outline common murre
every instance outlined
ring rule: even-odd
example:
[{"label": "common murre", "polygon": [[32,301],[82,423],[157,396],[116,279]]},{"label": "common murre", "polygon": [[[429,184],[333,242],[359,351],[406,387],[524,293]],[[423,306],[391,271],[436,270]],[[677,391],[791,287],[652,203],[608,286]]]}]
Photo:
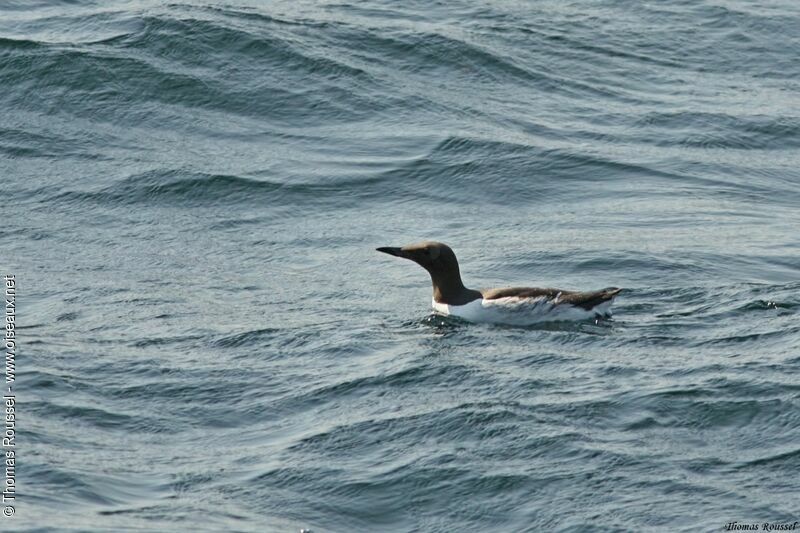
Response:
[{"label": "common murre", "polygon": [[433,288],[433,309],[442,314],[456,316],[472,322],[488,322],[523,325],[546,321],[577,320],[610,316],[610,305],[622,289],[612,288],[586,292],[571,291],[548,288],[514,287],[477,290],[466,288],[462,281],[457,259],[451,248],[445,244],[432,241],[427,241],[400,247],[379,247],[377,251],[412,260],[427,270],[431,277]]}]

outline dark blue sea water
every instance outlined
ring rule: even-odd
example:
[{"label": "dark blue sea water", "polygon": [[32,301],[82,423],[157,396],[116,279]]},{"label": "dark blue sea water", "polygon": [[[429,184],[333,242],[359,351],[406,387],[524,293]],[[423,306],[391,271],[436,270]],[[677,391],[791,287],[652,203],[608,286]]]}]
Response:
[{"label": "dark blue sea water", "polygon": [[[726,524],[800,521],[800,7],[794,0],[389,2],[70,0],[6,0],[0,4],[0,182],[2,186],[1,269],[17,276],[17,515],[0,519],[2,531],[432,532],[539,531],[721,531]],[[419,267],[374,251],[426,239],[445,241],[457,251],[468,286],[534,285],[574,289],[625,287],[612,320],[521,328],[471,324],[430,315],[430,281]]]}]

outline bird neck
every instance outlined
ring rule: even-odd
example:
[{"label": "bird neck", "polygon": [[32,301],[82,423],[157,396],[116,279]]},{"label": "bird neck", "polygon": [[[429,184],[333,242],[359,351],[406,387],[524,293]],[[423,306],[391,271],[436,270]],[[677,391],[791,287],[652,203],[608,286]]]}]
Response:
[{"label": "bird neck", "polygon": [[451,305],[463,305],[476,299],[482,298],[481,292],[466,288],[461,279],[460,274],[457,270],[455,274],[451,273],[446,276],[440,275],[436,273],[431,273],[431,277],[433,286],[433,297],[435,302]]}]

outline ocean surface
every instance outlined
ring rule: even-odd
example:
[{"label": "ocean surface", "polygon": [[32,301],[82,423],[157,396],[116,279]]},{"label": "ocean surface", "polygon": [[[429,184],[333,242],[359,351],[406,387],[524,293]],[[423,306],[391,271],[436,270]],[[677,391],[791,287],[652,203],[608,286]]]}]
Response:
[{"label": "ocean surface", "polygon": [[[0,516],[0,531],[450,532],[529,531],[722,531],[726,524],[800,521],[800,6],[795,0],[589,1],[293,1],[6,0],[0,4],[0,181],[2,185],[1,270],[17,277],[17,493],[15,517]],[[531,285],[584,290],[623,286],[611,320],[514,327],[472,324],[431,314],[431,280],[418,266],[374,251],[427,239],[443,241],[455,248],[468,287]]]}]

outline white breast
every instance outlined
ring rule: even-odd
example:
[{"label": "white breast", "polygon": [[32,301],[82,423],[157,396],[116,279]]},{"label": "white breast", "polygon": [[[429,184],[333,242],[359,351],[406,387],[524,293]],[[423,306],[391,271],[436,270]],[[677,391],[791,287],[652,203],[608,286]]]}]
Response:
[{"label": "white breast", "polygon": [[433,310],[444,315],[455,316],[473,322],[483,322],[516,325],[528,325],[548,321],[567,321],[584,320],[594,318],[597,314],[606,315],[610,314],[611,301],[602,304],[589,311],[579,307],[544,298],[529,298],[508,297],[489,300],[477,299],[463,305],[449,305],[433,301]]}]

